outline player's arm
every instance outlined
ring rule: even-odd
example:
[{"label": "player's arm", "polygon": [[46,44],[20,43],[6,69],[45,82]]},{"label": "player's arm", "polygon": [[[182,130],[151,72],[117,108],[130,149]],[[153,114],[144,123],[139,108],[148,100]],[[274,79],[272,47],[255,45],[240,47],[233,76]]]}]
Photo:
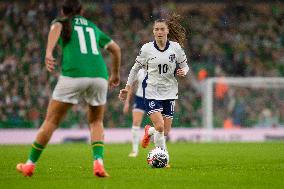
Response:
[{"label": "player's arm", "polygon": [[141,49],[141,50],[135,61],[135,62],[129,74],[126,86],[125,87],[125,88],[120,90],[119,98],[121,101],[125,101],[127,97],[128,94],[127,94],[134,82],[135,80],[136,82],[138,72],[140,69],[146,66],[147,58],[147,54],[145,48],[145,44]]},{"label": "player's arm", "polygon": [[178,58],[177,62],[178,60],[177,67],[178,65],[177,73],[176,71],[177,76],[184,77],[185,77],[189,70],[189,67],[187,63],[187,59],[186,55],[184,51],[180,46],[178,49]]},{"label": "player's arm", "polygon": [[94,26],[96,30],[96,34],[98,37],[98,44],[100,48],[104,48],[105,49],[110,53],[111,57],[111,63],[112,61],[111,70],[111,74],[109,80],[109,88],[113,88],[118,86],[120,82],[120,73],[121,55],[121,50],[118,44],[115,42],[106,34],[98,28],[95,26]]},{"label": "player's arm", "polygon": [[54,71],[55,65],[55,60],[53,56],[53,52],[59,38],[62,30],[62,24],[58,22],[54,22],[56,23],[52,24],[48,35],[47,47],[46,50],[45,61],[46,69],[50,72]]},{"label": "player's arm", "polygon": [[111,71],[111,75],[109,81],[109,86],[110,88],[117,87],[119,85],[120,81],[120,73],[121,55],[121,50],[117,43],[116,43],[113,41],[111,41],[106,48],[111,55],[112,64]]},{"label": "player's arm", "polygon": [[143,68],[142,67],[137,61],[133,66],[130,72],[127,83],[125,87],[125,88],[120,90],[119,98],[121,101],[125,101],[127,98],[129,91],[130,91],[133,84],[136,79],[136,77],[138,73],[139,69]]},{"label": "player's arm", "polygon": [[126,114],[128,113],[131,99],[132,99],[134,92],[137,86],[137,82],[138,84],[137,80],[136,80],[133,85],[129,88],[126,99],[124,103],[123,113]]},{"label": "player's arm", "polygon": [[185,77],[187,74],[189,70],[189,66],[188,66],[187,62],[183,62],[185,63],[180,63],[178,64],[179,68],[178,67],[176,74],[177,72],[177,75],[181,77]]}]

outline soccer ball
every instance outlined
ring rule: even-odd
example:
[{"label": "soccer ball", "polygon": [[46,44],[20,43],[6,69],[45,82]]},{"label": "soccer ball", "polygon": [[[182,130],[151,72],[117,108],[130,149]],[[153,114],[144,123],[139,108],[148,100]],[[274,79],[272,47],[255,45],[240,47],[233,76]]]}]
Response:
[{"label": "soccer ball", "polygon": [[169,155],[167,151],[166,150],[159,147],[156,147],[150,151],[147,156],[147,161],[149,165],[153,168],[163,168],[167,166],[169,162]]}]

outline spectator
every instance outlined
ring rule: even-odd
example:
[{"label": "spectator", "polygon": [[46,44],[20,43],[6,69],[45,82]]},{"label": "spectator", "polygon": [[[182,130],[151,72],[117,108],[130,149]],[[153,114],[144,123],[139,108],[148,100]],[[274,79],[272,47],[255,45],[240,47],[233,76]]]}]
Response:
[{"label": "spectator", "polygon": [[[261,6],[256,3],[251,4],[233,3],[229,5],[224,3],[213,4],[201,3],[180,3],[176,1],[168,1],[164,4],[151,1],[132,3],[117,3],[113,1],[106,0],[101,3],[97,2],[85,12],[87,17],[95,20],[99,27],[111,34],[120,45],[122,49],[122,81],[126,81],[126,77],[138,52],[144,42],[151,40],[151,21],[172,11],[178,12],[185,17],[185,25],[188,31],[188,39],[185,49],[193,70],[200,70],[200,67],[206,69],[208,76],[216,76],[214,69],[218,66],[226,76],[284,76],[284,20],[283,3],[262,3]],[[36,128],[43,117],[50,93],[57,79],[57,75],[48,75],[43,66],[43,50],[46,44],[46,38],[51,20],[58,14],[59,1],[50,1],[46,0],[38,1],[28,1],[13,0],[0,2],[0,29],[0,121],[7,127],[13,126],[8,123],[8,119],[17,118],[19,127],[30,121]],[[180,113],[189,115],[174,119],[179,125],[192,127],[201,125],[200,121],[202,116],[200,91],[196,90],[192,83],[182,79],[180,89],[183,100],[176,103]],[[126,126],[129,120],[118,115],[123,106],[115,100],[119,91],[113,91],[109,96],[110,101],[106,107],[111,113],[105,121],[106,127]],[[73,120],[65,124],[70,126],[76,124],[78,120],[84,120],[84,117],[73,119],[71,113],[68,120]],[[17,103],[22,102],[21,108],[14,108],[12,118],[9,112],[13,109],[11,102]],[[72,110],[74,114],[81,111],[83,106],[79,105],[77,109]],[[40,111],[32,117],[34,108]],[[80,121],[80,128],[86,125]],[[96,19],[100,17],[105,19]]]}]

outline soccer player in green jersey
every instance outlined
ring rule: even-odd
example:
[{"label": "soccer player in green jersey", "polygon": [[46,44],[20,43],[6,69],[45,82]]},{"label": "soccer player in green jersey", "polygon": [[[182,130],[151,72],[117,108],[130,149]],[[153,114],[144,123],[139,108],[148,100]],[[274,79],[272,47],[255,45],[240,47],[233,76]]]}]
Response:
[{"label": "soccer player in green jersey", "polygon": [[[88,120],[90,129],[91,141],[93,153],[93,167],[94,175],[100,177],[107,177],[108,175],[104,168],[103,161],[104,142],[103,135],[103,128],[104,106],[106,102],[107,89],[118,86],[120,81],[119,70],[120,70],[121,54],[120,47],[109,37],[104,33],[93,23],[81,16],[82,10],[81,3],[77,0],[64,0],[61,11],[64,17],[53,20],[48,37],[45,61],[46,68],[49,72],[53,72],[55,68],[55,60],[53,56],[54,49],[57,43],[62,47],[63,56],[62,63],[62,71],[49,103],[45,119],[38,132],[34,142],[28,159],[26,163],[20,163],[16,166],[17,170],[25,176],[32,176],[35,169],[35,165],[53,133],[57,128],[69,109],[73,104],[77,104],[79,99],[82,98],[88,103]],[[110,78],[108,77],[107,68],[102,56],[100,48],[105,48],[112,56],[112,66]]]}]

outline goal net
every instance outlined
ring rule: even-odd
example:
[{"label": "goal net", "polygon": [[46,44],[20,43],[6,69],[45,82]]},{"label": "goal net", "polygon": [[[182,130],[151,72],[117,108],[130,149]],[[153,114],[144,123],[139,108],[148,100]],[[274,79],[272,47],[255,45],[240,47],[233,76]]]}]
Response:
[{"label": "goal net", "polygon": [[284,124],[284,78],[272,77],[249,77],[245,78],[233,77],[221,77],[219,78],[210,78],[204,81],[203,86],[202,107],[203,113],[203,127],[211,129],[214,128],[252,128],[256,127],[267,128],[283,126]]}]

